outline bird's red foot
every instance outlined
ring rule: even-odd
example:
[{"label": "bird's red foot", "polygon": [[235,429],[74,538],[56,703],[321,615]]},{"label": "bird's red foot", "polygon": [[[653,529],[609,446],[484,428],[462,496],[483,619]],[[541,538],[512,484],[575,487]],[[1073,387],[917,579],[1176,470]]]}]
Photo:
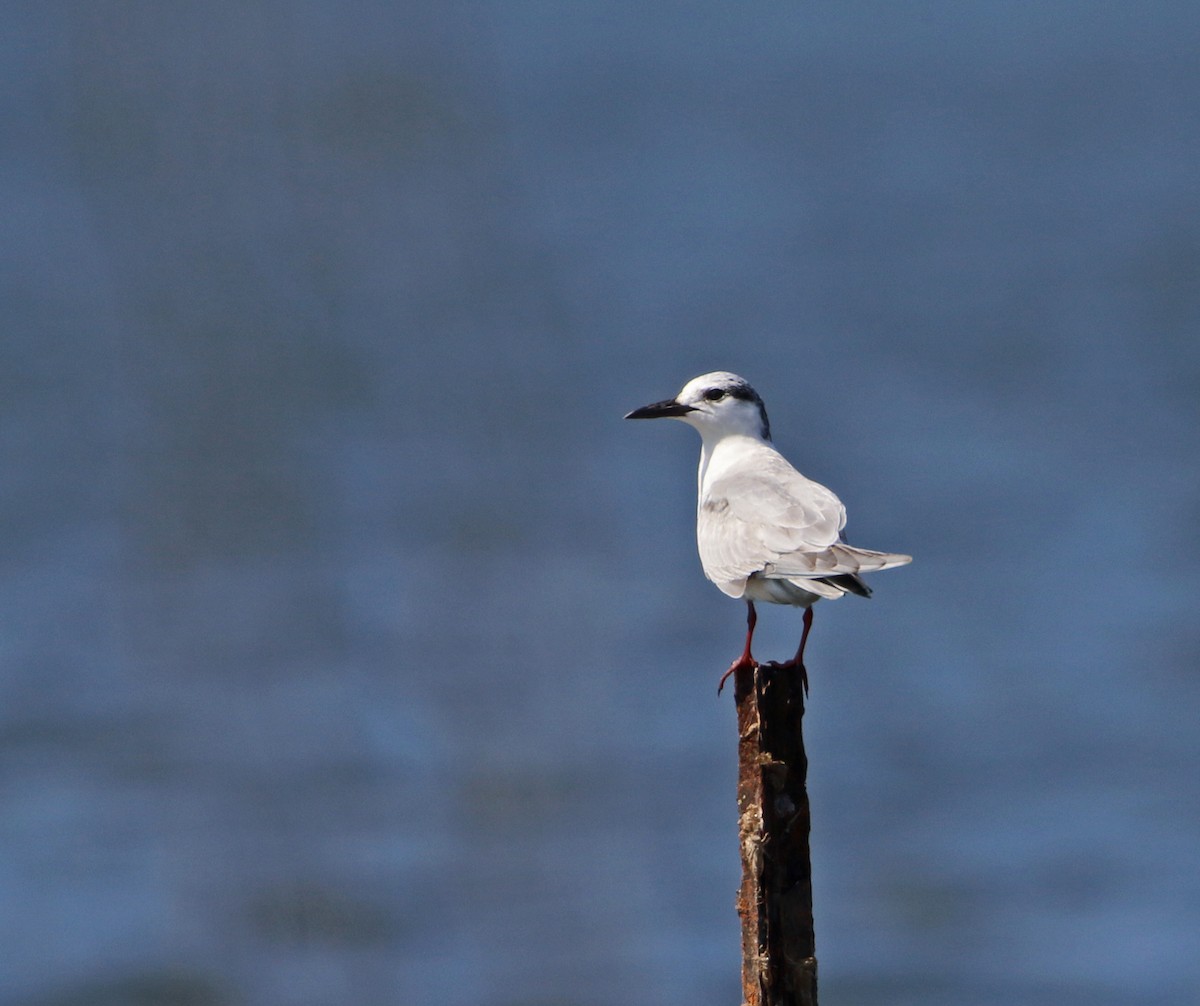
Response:
[{"label": "bird's red foot", "polygon": [[725,683],[731,675],[740,670],[756,670],[759,665],[753,659],[751,653],[752,640],[757,618],[754,602],[747,600],[747,632],[743,651],[721,678],[718,684],[718,697],[721,693]]},{"label": "bird's red foot", "polygon": [[773,671],[790,671],[799,673],[805,697],[806,699],[809,694],[809,685],[807,671],[803,662],[795,658],[782,662],[772,661],[762,666]]},{"label": "bird's red foot", "polygon": [[805,608],[803,619],[803,629],[799,646],[794,657],[784,662],[772,662],[766,666],[773,670],[798,671],[800,676],[805,698],[809,695],[809,688],[807,672],[804,662],[804,656],[807,639],[812,625],[813,615],[811,606]]},{"label": "bird's red foot", "polygon": [[739,670],[756,670],[760,665],[745,653],[733,662],[727,671],[721,677],[718,684],[717,695],[721,694],[727,680]]}]

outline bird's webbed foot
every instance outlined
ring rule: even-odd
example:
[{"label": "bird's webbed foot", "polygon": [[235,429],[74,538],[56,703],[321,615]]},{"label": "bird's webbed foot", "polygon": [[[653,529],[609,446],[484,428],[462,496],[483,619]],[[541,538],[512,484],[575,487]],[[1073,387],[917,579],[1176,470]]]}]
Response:
[{"label": "bird's webbed foot", "polygon": [[717,695],[721,694],[727,680],[737,672],[743,670],[756,671],[760,665],[747,653],[743,653],[739,658],[732,663],[727,671],[723,674],[718,683]]},{"label": "bird's webbed foot", "polygon": [[803,662],[794,657],[785,661],[772,661],[760,666],[766,670],[776,671],[799,672],[805,698],[809,696],[809,682],[806,668]]}]

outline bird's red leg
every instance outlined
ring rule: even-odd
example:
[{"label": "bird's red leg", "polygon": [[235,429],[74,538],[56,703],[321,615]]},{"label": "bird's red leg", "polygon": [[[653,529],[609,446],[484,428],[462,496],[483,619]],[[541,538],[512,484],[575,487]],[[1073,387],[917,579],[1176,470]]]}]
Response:
[{"label": "bird's red leg", "polygon": [[751,646],[757,618],[753,601],[747,601],[748,608],[747,623],[747,633],[743,652],[739,658],[733,662],[729,668],[721,678],[718,684],[718,696],[722,691],[726,680],[738,670],[753,669],[757,666],[751,655]]},{"label": "bird's red leg", "polygon": [[807,698],[809,691],[807,671],[804,662],[804,653],[807,640],[813,622],[813,611],[811,606],[805,608],[803,619],[803,626],[801,640],[794,661],[801,675],[804,692]]},{"label": "bird's red leg", "polygon": [[794,669],[800,673],[805,695],[807,697],[809,689],[807,672],[804,662],[804,653],[813,618],[813,614],[811,606],[804,609],[802,635],[798,649],[794,657],[786,662],[778,663],[772,662],[769,666],[775,669]]}]

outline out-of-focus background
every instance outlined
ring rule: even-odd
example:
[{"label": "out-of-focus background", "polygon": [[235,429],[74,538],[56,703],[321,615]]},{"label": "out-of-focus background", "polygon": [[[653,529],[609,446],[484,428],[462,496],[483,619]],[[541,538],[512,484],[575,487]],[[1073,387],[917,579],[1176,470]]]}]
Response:
[{"label": "out-of-focus background", "polygon": [[[438,3],[88,3],[6,5],[0,51],[3,84],[0,663],[0,1000],[5,1006],[722,1005],[739,1001],[734,708],[713,686],[742,643],[743,610],[702,580],[691,535],[697,437],[678,424],[622,424],[621,415],[711,368],[739,371],[763,392],[781,450],[846,501],[855,543],[915,554],[913,566],[874,577],[875,600],[821,605],[809,651],[813,689],[808,721],[822,1002],[828,1006],[1191,1006],[1200,997],[1200,618],[1200,180],[1200,9],[1193,3]],[[796,646],[798,612],[763,612],[758,655],[783,658]]]}]

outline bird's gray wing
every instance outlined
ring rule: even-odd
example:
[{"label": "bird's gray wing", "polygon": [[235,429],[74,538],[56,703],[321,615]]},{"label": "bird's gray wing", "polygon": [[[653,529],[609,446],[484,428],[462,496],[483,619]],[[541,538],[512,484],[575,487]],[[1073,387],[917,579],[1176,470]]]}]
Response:
[{"label": "bird's gray wing", "polygon": [[820,577],[835,577],[845,574],[851,575],[896,567],[911,562],[911,556],[861,549],[839,541],[822,551],[810,553],[791,553],[766,564],[762,571],[763,576],[786,579]]},{"label": "bird's gray wing", "polygon": [[[755,572],[785,578],[823,576],[857,570],[837,568],[836,561],[827,568],[816,568],[828,564],[815,560],[837,542],[845,521],[845,510],[838,498],[827,488],[804,477],[774,451],[754,458],[754,464],[721,476],[705,487],[698,509],[697,532],[699,552],[706,576],[729,596],[740,597],[744,591],[746,578]],[[807,556],[814,556],[812,570],[800,570],[808,563]],[[766,572],[778,567],[788,572]]]}]

